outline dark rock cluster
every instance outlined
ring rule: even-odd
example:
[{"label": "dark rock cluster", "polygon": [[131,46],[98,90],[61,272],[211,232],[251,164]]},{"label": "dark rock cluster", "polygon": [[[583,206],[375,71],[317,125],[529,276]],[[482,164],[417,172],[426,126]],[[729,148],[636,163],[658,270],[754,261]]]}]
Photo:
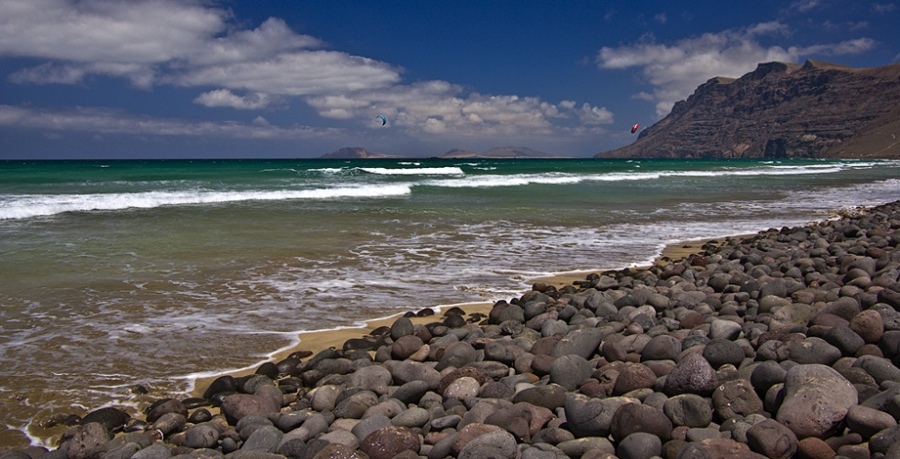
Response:
[{"label": "dark rock cluster", "polygon": [[734,238],[704,246],[701,254],[648,268],[599,273],[560,289],[540,284],[520,297],[496,303],[486,318],[450,310],[441,320],[419,325],[406,316],[376,332],[313,355],[296,354],[280,362],[263,364],[254,376],[217,378],[200,398],[159,400],[138,420],[112,407],[94,411],[68,431],[56,449],[5,450],[0,457],[28,459],[167,459],[172,457],[256,459],[405,458],[513,459],[598,458],[899,458],[900,446],[900,201],[809,226],[768,230],[748,238]]}]

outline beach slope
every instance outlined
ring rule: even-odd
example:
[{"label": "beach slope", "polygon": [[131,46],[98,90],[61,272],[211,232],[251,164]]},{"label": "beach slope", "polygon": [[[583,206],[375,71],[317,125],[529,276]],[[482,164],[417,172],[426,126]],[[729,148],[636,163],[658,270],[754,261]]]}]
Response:
[{"label": "beach slope", "polygon": [[744,237],[705,242],[685,256],[671,257],[649,267],[592,273],[568,283],[537,282],[531,291],[478,312],[453,309],[440,316],[397,318],[359,334],[311,347],[260,367],[254,374],[220,377],[206,385],[198,397],[158,401],[138,420],[112,407],[90,414],[66,433],[52,457],[167,457],[178,455],[281,458],[502,457],[795,457],[888,457],[898,454],[900,404],[900,202],[845,213],[834,219],[792,228],[777,228]]}]

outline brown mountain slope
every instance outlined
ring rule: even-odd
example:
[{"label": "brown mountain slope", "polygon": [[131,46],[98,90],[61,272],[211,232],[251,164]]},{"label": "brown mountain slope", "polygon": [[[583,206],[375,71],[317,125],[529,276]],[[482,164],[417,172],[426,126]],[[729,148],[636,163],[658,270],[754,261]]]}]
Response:
[{"label": "brown mountain slope", "polygon": [[875,68],[860,69],[811,60],[802,65],[773,62],[761,64],[753,71],[738,79],[714,78],[699,86],[687,100],[678,102],[664,119],[644,130],[633,144],[612,151],[596,154],[597,158],[704,158],[865,157],[900,158],[900,63]]}]

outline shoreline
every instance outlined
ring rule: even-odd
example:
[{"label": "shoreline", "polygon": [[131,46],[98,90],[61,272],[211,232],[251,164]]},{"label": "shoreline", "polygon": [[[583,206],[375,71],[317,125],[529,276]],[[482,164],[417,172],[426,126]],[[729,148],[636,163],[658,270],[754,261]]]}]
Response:
[{"label": "shoreline", "polygon": [[[631,268],[637,270],[648,269],[654,266],[659,267],[686,259],[690,256],[700,254],[708,244],[719,246],[735,239],[741,239],[756,236],[757,232],[744,234],[706,238],[692,239],[666,244],[658,255],[648,264],[637,265]],[[612,269],[578,270],[533,278],[526,281],[528,284],[541,283],[558,288],[585,280],[586,276],[594,273],[613,272],[621,271],[626,268],[614,268]]]},{"label": "shoreline", "polygon": [[[222,455],[265,452],[273,458],[358,457],[356,450],[375,457],[472,457],[476,449],[491,448],[490,454],[507,459],[553,451],[557,457],[680,457],[684,454],[707,455],[723,451],[743,457],[813,457],[806,449],[825,451],[815,457],[890,457],[899,450],[892,443],[900,425],[892,412],[900,378],[900,200],[836,220],[764,230],[755,234],[670,243],[650,266],[596,271],[603,279],[587,278],[557,292],[546,282],[508,301],[456,305],[469,315],[487,309],[488,315],[435,323],[456,313],[447,305],[433,315],[402,313],[366,322],[362,327],[300,333],[300,345],[270,356],[271,360],[303,349],[309,359],[284,368],[259,368],[256,376],[214,382],[202,399],[159,399],[141,420],[113,407],[97,409],[71,428],[58,448],[71,457],[98,457],[134,443],[122,458],[140,451],[187,455],[213,450]],[[383,326],[391,329],[384,341],[341,343]],[[565,283],[577,273],[564,274],[534,280]],[[775,446],[760,439],[773,432],[781,439]],[[598,410],[612,414],[608,420],[597,418]],[[316,346],[326,351],[313,356]]]},{"label": "shoreline", "polygon": [[[400,317],[406,315],[411,311],[402,311],[385,317],[372,319],[365,321],[360,325],[335,329],[330,329],[299,332],[296,344],[274,351],[266,359],[241,369],[224,371],[210,375],[205,375],[194,379],[191,388],[187,391],[193,396],[200,396],[208,385],[220,377],[228,375],[236,377],[252,375],[262,365],[269,362],[276,363],[297,352],[307,352],[313,355],[330,348],[341,349],[346,341],[362,337],[381,327],[389,327]],[[487,316],[493,306],[494,302],[477,302],[445,305],[431,310],[438,309],[433,315],[423,316],[409,315],[410,321],[414,324],[424,324],[444,319],[447,310],[454,308],[460,308],[468,315],[480,313]]]},{"label": "shoreline", "polygon": [[[385,326],[390,327],[395,320],[414,311],[410,308],[387,316],[361,321],[359,326],[298,332],[294,343],[273,351],[258,361],[241,368],[234,368],[189,375],[184,393],[187,397],[201,397],[208,386],[217,379],[223,376],[244,377],[252,375],[265,363],[277,363],[298,352],[309,352],[314,355],[326,349],[333,348],[340,350],[346,341],[369,335],[373,330]],[[647,269],[684,259],[703,250],[702,246],[709,243],[717,244],[730,239],[750,236],[754,234],[685,240],[666,244],[654,258],[652,262],[634,265],[628,269]],[[603,268],[599,269],[573,271],[546,276],[528,278],[522,282],[522,293],[527,292],[536,282],[560,288],[578,281],[584,281],[589,274],[620,271],[627,268]],[[443,320],[447,311],[453,308],[461,308],[467,316],[478,314],[488,315],[494,305],[493,301],[478,302],[450,304],[433,307],[434,315],[422,317],[409,317],[413,324],[423,325],[432,322]],[[58,435],[62,432],[55,432],[46,437],[42,436],[35,437],[33,432],[21,431],[17,435],[14,430],[0,431],[0,437],[5,438],[0,444],[16,444],[18,440],[10,440],[22,434],[32,445],[48,445],[58,440]]]},{"label": "shoreline", "polygon": [[[313,355],[330,348],[341,349],[346,341],[363,337],[381,327],[389,327],[399,318],[408,314],[413,310],[406,310],[385,317],[368,320],[357,326],[333,329],[306,331],[298,333],[296,343],[273,352],[265,359],[241,369],[223,371],[194,378],[187,393],[199,397],[212,382],[220,377],[229,375],[235,377],[252,375],[262,365],[269,362],[276,363],[297,352],[307,352]],[[658,255],[654,257],[652,263],[637,265],[630,269],[648,269],[654,266],[663,266],[669,263],[677,262],[702,252],[707,244],[720,245],[732,239],[750,237],[758,233],[710,238],[693,239],[666,244]],[[589,274],[619,271],[624,268],[580,270],[526,279],[523,283],[525,292],[534,284],[543,284],[557,288],[583,281]],[[430,309],[437,309],[434,315],[421,317],[409,315],[410,319],[414,325],[422,325],[444,319],[446,311],[453,308],[461,308],[467,315],[476,314],[488,315],[495,302],[485,301],[479,302],[444,305]]]}]

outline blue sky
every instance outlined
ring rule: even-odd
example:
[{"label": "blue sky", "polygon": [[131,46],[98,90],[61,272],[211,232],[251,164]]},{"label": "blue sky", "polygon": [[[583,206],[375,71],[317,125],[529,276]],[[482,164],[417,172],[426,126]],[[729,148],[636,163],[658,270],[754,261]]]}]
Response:
[{"label": "blue sky", "polygon": [[[431,157],[455,148],[482,151],[495,146],[517,145],[570,156],[588,156],[634,142],[631,124],[650,125],[662,118],[676,101],[686,99],[698,85],[715,76],[737,77],[753,70],[759,62],[818,59],[859,67],[886,65],[900,60],[900,6],[891,0],[873,2],[829,0],[769,1],[505,1],[101,0],[0,0],[0,159],[315,157],[343,147],[360,146],[372,152]],[[386,127],[376,118],[383,112],[390,119]]]}]

